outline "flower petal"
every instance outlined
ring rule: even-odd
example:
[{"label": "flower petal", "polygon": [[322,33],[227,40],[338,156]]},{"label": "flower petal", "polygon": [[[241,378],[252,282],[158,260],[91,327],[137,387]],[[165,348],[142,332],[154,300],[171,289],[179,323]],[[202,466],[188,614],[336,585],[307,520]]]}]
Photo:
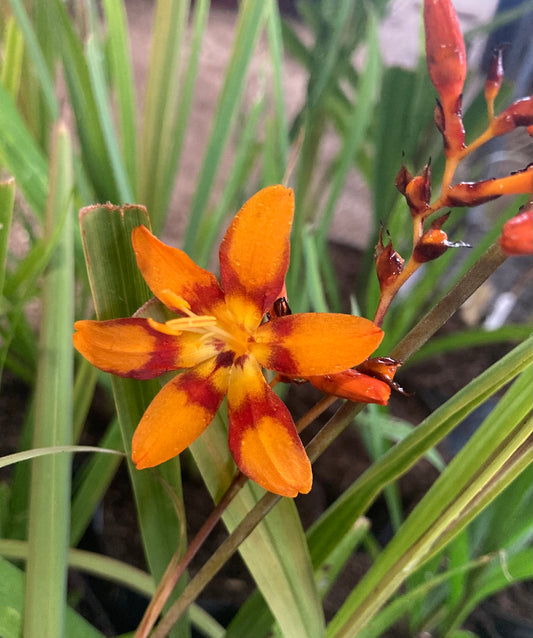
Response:
[{"label": "flower petal", "polygon": [[390,395],[391,389],[386,383],[380,380],[351,369],[339,373],[328,375],[312,376],[308,378],[309,382],[323,392],[347,399],[354,402],[367,403],[374,403],[382,405],[387,405]]},{"label": "flower petal", "polygon": [[303,377],[341,372],[362,362],[377,348],[383,337],[383,331],[369,320],[349,315],[326,313],[303,313],[276,318],[260,326],[255,333],[255,343],[251,344],[251,350],[262,366],[285,375]]},{"label": "flower petal", "polygon": [[229,446],[236,463],[241,471],[267,490],[284,496],[295,497],[299,492],[308,494],[312,485],[312,474],[311,465],[304,448],[297,433],[291,416],[285,405],[267,384],[259,366],[253,357],[243,356],[236,361],[231,373],[228,391],[229,431]]},{"label": "flower petal", "polygon": [[294,196],[291,189],[278,185],[264,188],[249,199],[232,221],[221,244],[219,253],[220,259],[221,283],[225,293],[227,302],[236,317],[240,319],[246,327],[255,328],[260,322],[266,310],[275,300],[282,287],[289,263],[290,247],[289,240],[294,210]]},{"label": "flower petal", "polygon": [[136,256],[138,266],[146,282],[156,297],[174,312],[180,312],[181,308],[176,305],[176,297],[180,297],[187,301],[192,311],[198,314],[212,314],[215,307],[223,302],[224,296],[215,275],[195,264],[183,251],[167,245],[160,241],[144,226],[138,226],[132,232],[132,241]]},{"label": "flower petal", "polygon": [[199,334],[183,333],[179,335],[170,335],[159,331],[150,325],[147,319],[139,318],[128,318],[104,321],[85,320],[76,322],[74,326],[77,332],[73,336],[74,346],[85,358],[98,368],[119,376],[140,379],[151,379],[165,372],[185,367],[191,367],[218,354],[221,348],[221,342],[209,341],[202,341]]},{"label": "flower petal", "polygon": [[228,353],[222,353],[217,357],[209,360],[191,370],[178,375],[163,387],[150,404],[143,416],[134,434],[132,444],[132,458],[138,470],[155,466],[179,454],[193,442],[212,421],[226,392],[233,357]]}]

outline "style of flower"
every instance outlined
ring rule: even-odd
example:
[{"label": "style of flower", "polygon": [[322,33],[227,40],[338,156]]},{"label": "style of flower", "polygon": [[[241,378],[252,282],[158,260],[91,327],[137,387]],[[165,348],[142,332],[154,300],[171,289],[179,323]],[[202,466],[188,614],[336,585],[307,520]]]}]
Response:
[{"label": "style of flower", "polygon": [[265,188],[251,198],[232,221],[220,246],[220,284],[215,275],[198,266],[182,251],[159,242],[143,225],[133,229],[132,240],[139,269],[154,295],[178,317],[163,323],[147,318],[136,317],[103,321],[80,321],[75,324],[74,346],[96,367],[119,376],[141,379],[155,378],[165,372],[188,368],[165,385],[148,407],[135,432],[132,443],[132,459],[138,469],[155,466],[179,454],[197,438],[212,421],[223,399],[227,395],[229,422],[229,448],[239,469],[266,489],[281,495],[293,497],[311,490],[312,474],[310,463],[288,410],[266,381],[261,368],[271,369],[281,375],[304,378],[339,373],[366,360],[382,340],[383,331],[368,319],[341,314],[305,313],[263,319],[282,289],[289,263],[289,241],[294,209],[293,191],[279,185]]}]

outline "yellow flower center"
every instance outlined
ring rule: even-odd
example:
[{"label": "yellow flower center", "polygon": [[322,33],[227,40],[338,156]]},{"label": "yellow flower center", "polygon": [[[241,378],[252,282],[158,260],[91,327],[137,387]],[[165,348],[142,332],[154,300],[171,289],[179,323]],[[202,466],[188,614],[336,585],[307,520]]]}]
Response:
[{"label": "yellow flower center", "polygon": [[160,332],[169,335],[178,336],[183,332],[189,332],[201,334],[205,340],[212,338],[224,342],[238,356],[245,354],[249,349],[249,345],[253,335],[236,321],[225,305],[220,306],[219,316],[205,315],[198,315],[190,309],[190,305],[185,299],[165,290],[167,297],[172,296],[172,305],[188,316],[169,320],[164,323],[157,322],[153,318],[148,318],[149,325]]}]

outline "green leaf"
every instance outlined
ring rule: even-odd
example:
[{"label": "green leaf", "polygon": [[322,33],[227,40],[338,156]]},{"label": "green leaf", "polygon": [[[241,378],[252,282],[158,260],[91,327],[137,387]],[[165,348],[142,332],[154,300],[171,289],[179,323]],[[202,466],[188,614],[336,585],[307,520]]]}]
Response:
[{"label": "green leaf", "polygon": [[[22,621],[24,605],[24,574],[16,567],[0,556],[0,635],[4,638],[19,638],[22,634]],[[65,634],[68,638],[72,637],[81,638],[103,638],[105,637],[71,609],[67,606],[65,622]],[[41,633],[42,638],[47,634]]]},{"label": "green leaf", "polygon": [[[72,210],[66,217],[64,209],[71,208],[72,173],[70,140],[65,126],[60,125],[54,130],[51,161],[50,188],[46,220],[46,234],[49,238],[56,224],[63,221],[60,237],[46,273],[43,291],[43,309],[36,388],[36,397],[33,447],[69,445],[72,439],[72,393],[73,371],[71,335],[74,303]],[[49,636],[59,638],[64,635],[64,620],[66,601],[66,591],[68,532],[70,505],[70,482],[71,462],[70,455],[60,454],[33,459],[28,533],[29,551],[27,569],[24,620],[24,631],[27,638]],[[49,583],[43,590],[42,583]]]},{"label": "green leaf", "polygon": [[0,85],[0,154],[9,171],[13,175],[22,194],[34,212],[41,221],[44,217],[48,188],[48,166],[47,161],[41,151],[37,146],[21,117],[12,98],[1,83]]},{"label": "green leaf", "polygon": [[7,180],[0,182],[0,300],[2,297],[4,286],[6,261],[8,244],[8,240],[11,228],[15,189],[15,180],[11,178]]},{"label": "green leaf", "polygon": [[6,21],[5,28],[4,45],[2,65],[0,76],[0,81],[6,90],[11,96],[15,100],[18,94],[20,83],[24,46],[23,36],[16,24],[15,20],[13,16],[9,16]]}]

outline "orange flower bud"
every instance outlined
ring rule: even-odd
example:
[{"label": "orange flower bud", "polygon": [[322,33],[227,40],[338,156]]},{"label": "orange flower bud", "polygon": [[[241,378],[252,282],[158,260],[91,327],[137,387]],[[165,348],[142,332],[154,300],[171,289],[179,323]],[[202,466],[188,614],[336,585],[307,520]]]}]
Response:
[{"label": "orange flower bud", "polygon": [[528,127],[533,125],[533,96],[529,96],[518,100],[513,103],[498,116],[493,121],[491,125],[491,130],[493,135],[497,136],[505,134],[513,130],[518,127],[523,126]]},{"label": "orange flower bud", "polygon": [[410,209],[412,216],[415,217],[425,212],[429,206],[431,195],[431,170],[429,162],[425,167],[422,175],[414,177],[406,186],[404,194]]},{"label": "orange flower bud", "polygon": [[466,54],[464,42],[456,12],[450,0],[424,0],[424,18],[427,62],[430,78],[439,95],[440,99],[436,112],[436,123],[443,136],[446,156],[452,155],[464,147],[464,130],[462,122],[462,103],[461,96],[466,76]]},{"label": "orange flower bud", "polygon": [[403,270],[404,260],[395,250],[389,235],[389,242],[386,247],[383,243],[383,229],[381,227],[377,246],[376,246],[374,255],[376,267],[376,271],[380,286],[380,290],[383,290],[389,286]]},{"label": "orange flower bud", "polygon": [[449,213],[436,219],[431,225],[430,229],[423,234],[416,245],[413,251],[413,259],[421,264],[438,258],[450,247],[470,247],[470,245],[461,241],[457,242],[450,242],[446,234],[441,228],[443,224],[449,217]]},{"label": "orange flower bud", "polygon": [[496,198],[503,195],[522,194],[533,193],[533,164],[527,166],[525,169],[512,173],[508,176],[501,178],[492,178],[487,180],[476,182],[461,182],[451,187],[448,192],[443,206],[476,206]]},{"label": "orange flower bud", "polygon": [[492,114],[492,105],[501,87],[504,73],[503,68],[503,53],[504,47],[501,46],[494,49],[485,84],[485,98]]},{"label": "orange flower bud", "polygon": [[500,238],[500,245],[504,253],[509,256],[526,255],[533,254],[533,203],[530,203],[524,210],[504,224]]},{"label": "orange flower bud", "polygon": [[354,402],[369,403],[376,403],[382,405],[387,405],[390,396],[391,390],[388,384],[381,380],[354,370],[350,369],[336,374],[309,377],[309,381],[317,388],[325,393],[347,399]]},{"label": "orange flower bud", "polygon": [[389,384],[393,385],[393,380],[398,367],[402,365],[401,361],[393,359],[389,357],[374,357],[366,360],[357,367],[357,370],[371,376],[373,376]]}]

